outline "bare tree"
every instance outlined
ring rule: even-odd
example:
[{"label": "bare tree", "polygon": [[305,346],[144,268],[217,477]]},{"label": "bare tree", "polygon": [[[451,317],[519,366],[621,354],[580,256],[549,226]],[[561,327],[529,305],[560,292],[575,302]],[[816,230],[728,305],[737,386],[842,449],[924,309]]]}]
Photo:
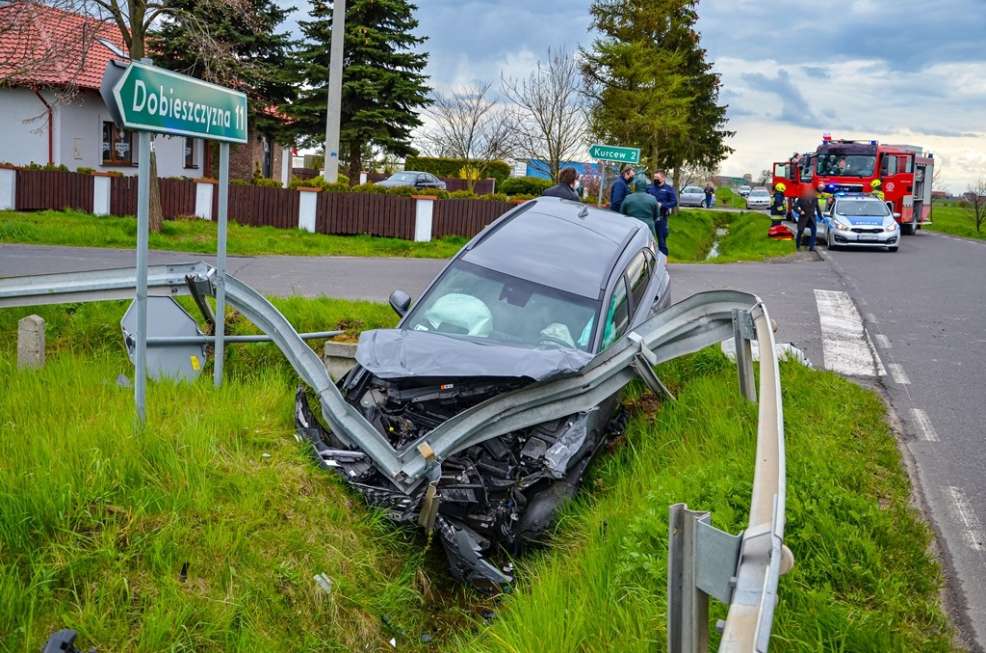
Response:
[{"label": "bare tree", "polygon": [[493,162],[509,156],[511,151],[512,121],[510,116],[491,94],[492,82],[481,82],[450,93],[433,92],[431,98],[432,103],[425,111],[435,124],[421,136],[427,147],[434,155],[450,158],[461,159],[466,170],[465,178],[470,192],[478,179],[486,176]]},{"label": "bare tree", "polygon": [[718,172],[718,168],[692,164],[685,164],[678,169],[679,179],[678,188],[683,188],[689,185],[711,183],[713,177],[717,176]]},{"label": "bare tree", "polygon": [[965,195],[972,210],[972,216],[974,220],[977,233],[981,232],[982,225],[986,222],[986,178],[981,177],[973,184],[969,185],[967,193]]},{"label": "bare tree", "polygon": [[582,92],[582,81],[579,63],[574,54],[565,51],[553,52],[548,50],[546,61],[539,63],[528,77],[517,79],[502,79],[503,93],[513,104],[511,111],[514,122],[513,150],[516,156],[546,161],[551,178],[557,178],[562,161],[580,157],[587,143],[588,133],[587,107]]}]

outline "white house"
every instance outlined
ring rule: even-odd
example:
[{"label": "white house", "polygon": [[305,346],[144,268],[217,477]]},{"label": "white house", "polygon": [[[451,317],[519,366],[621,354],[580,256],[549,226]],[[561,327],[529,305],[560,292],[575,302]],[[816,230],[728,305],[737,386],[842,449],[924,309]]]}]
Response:
[{"label": "white house", "polygon": [[[37,3],[15,3],[0,7],[0,163],[64,165],[71,170],[81,167],[136,175],[138,139],[133,133],[116,128],[98,92],[105,65],[116,56],[111,48],[124,53],[126,49],[117,27]],[[193,177],[212,176],[216,157],[199,138],[160,136],[153,138],[159,177]],[[249,179],[258,168],[263,176],[288,181],[290,158],[288,150],[252,130],[249,144],[231,147],[231,177]]]}]

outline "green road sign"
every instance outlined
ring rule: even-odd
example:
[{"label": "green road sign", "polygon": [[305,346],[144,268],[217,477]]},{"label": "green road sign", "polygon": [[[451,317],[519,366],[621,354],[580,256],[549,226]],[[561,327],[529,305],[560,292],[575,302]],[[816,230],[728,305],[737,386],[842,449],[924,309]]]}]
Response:
[{"label": "green road sign", "polygon": [[247,124],[247,99],[244,94],[197,79],[139,62],[131,62],[122,73],[120,63],[110,62],[105,71],[101,90],[104,100],[119,124],[128,129],[150,131],[168,134],[189,136],[236,143],[246,143],[248,139]]},{"label": "green road sign", "polygon": [[596,144],[589,148],[589,156],[594,159],[631,164],[638,164],[640,161],[640,149],[636,148]]}]

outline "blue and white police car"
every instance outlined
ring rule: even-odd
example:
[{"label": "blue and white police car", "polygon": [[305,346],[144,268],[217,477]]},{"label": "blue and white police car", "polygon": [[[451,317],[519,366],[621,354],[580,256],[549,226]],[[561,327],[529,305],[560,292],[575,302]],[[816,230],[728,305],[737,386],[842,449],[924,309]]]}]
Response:
[{"label": "blue and white police car", "polygon": [[901,234],[899,226],[887,204],[875,196],[863,194],[837,194],[831,202],[825,218],[827,247],[831,250],[843,247],[882,247],[891,252],[897,252]]}]

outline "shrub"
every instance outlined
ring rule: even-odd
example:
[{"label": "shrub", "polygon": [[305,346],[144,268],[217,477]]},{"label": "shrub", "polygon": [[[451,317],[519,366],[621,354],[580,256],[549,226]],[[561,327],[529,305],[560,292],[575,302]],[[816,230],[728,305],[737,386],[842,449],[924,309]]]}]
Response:
[{"label": "shrub", "polygon": [[500,190],[507,195],[521,195],[538,196],[545,190],[553,185],[552,180],[543,179],[536,177],[524,176],[526,177],[512,177],[505,180],[500,186]]},{"label": "shrub", "polygon": [[90,167],[80,166],[76,168],[76,172],[80,174],[91,175],[96,171]]},{"label": "shrub", "polygon": [[262,178],[256,178],[252,180],[252,184],[257,186],[264,187],[281,188],[281,183],[278,179]]},{"label": "shrub", "polygon": [[467,190],[460,190],[458,191],[453,191],[448,193],[450,199],[474,199],[486,196],[478,196],[471,191]]},{"label": "shrub", "polygon": [[39,164],[33,161],[22,167],[25,170],[48,171],[70,172],[67,166],[63,164],[56,165],[52,164]]},{"label": "shrub", "polygon": [[[456,177],[465,178],[460,173],[467,164],[464,160],[452,158],[426,157],[412,156],[406,158],[404,169],[431,173],[439,177]],[[503,161],[496,161],[488,163],[485,176],[495,178],[498,186],[509,177],[511,167]]]}]

